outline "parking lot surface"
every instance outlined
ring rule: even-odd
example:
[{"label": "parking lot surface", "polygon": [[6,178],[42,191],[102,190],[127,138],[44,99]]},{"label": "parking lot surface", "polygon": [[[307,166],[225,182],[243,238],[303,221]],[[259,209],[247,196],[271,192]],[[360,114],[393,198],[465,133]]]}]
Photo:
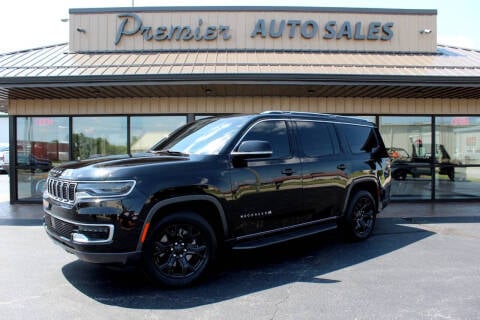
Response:
[{"label": "parking lot surface", "polygon": [[374,235],[365,242],[356,243],[346,242],[336,231],[270,248],[229,254],[219,262],[215,270],[206,280],[192,288],[176,290],[158,288],[150,284],[141,271],[134,269],[115,269],[83,263],[53,244],[47,237],[41,225],[41,210],[39,205],[11,206],[1,197],[0,204],[0,227],[2,238],[0,244],[0,319],[270,319],[477,319],[480,308],[480,213],[478,203],[416,204],[392,204],[378,219]]}]

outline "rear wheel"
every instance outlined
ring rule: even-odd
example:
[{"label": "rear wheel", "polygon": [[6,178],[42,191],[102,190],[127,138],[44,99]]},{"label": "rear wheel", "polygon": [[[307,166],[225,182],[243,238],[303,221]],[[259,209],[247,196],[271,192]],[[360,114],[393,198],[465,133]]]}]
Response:
[{"label": "rear wheel", "polygon": [[359,191],[352,197],[346,213],[344,226],[346,234],[352,240],[358,241],[367,239],[371,234],[374,228],[376,219],[376,207],[375,202],[371,194],[366,191]]},{"label": "rear wheel", "polygon": [[153,280],[161,285],[173,287],[183,287],[191,284],[199,279],[208,269],[215,257],[217,247],[217,243],[214,231],[207,221],[198,214],[191,212],[179,212],[167,216],[161,219],[154,227],[150,233],[145,244],[144,250],[143,261],[146,273]]}]

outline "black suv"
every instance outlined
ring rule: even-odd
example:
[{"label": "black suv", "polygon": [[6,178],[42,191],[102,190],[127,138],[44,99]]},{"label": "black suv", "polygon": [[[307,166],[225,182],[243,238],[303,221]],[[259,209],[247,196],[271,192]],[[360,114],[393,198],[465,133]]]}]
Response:
[{"label": "black suv", "polygon": [[185,125],[157,144],[148,153],[101,158],[63,164],[50,171],[43,198],[46,231],[50,237],[67,251],[88,262],[109,264],[114,263],[141,262],[148,275],[159,284],[171,286],[185,286],[196,280],[208,270],[222,248],[243,249],[257,248],[333,229],[339,226],[354,240],[365,240],[373,230],[377,213],[388,203],[390,196],[390,172],[388,155],[377,128],[370,122],[349,117],[293,112],[266,112],[262,114],[207,118]]}]

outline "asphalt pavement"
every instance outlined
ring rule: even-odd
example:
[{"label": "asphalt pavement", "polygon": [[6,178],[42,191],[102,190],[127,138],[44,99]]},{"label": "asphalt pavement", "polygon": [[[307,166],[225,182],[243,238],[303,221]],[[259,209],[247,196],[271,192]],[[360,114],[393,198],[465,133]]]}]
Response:
[{"label": "asphalt pavement", "polygon": [[266,249],[227,254],[208,278],[194,287],[178,290],[157,288],[150,283],[139,269],[108,268],[81,262],[52,243],[46,235],[41,225],[41,205],[10,206],[3,192],[8,177],[0,175],[0,319],[286,319],[478,319],[480,310],[480,208],[477,203],[392,204],[379,216],[374,234],[366,241],[358,243],[347,242],[335,231]]}]

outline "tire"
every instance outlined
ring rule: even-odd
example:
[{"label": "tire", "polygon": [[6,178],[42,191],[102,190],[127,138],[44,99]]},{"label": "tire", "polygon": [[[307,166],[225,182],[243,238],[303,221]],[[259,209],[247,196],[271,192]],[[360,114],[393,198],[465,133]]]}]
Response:
[{"label": "tire", "polygon": [[184,287],[190,285],[202,277],[207,271],[212,264],[215,258],[217,249],[217,242],[215,234],[211,226],[204,218],[197,214],[192,212],[178,212],[169,215],[163,218],[154,226],[146,240],[143,252],[143,263],[145,271],[151,280],[162,286],[173,287]]},{"label": "tire", "polygon": [[345,220],[343,224],[345,233],[348,238],[355,241],[361,241],[367,239],[371,234],[374,228],[376,220],[376,207],[375,202],[371,194],[366,191],[358,191],[351,199],[346,213],[344,218]]}]

